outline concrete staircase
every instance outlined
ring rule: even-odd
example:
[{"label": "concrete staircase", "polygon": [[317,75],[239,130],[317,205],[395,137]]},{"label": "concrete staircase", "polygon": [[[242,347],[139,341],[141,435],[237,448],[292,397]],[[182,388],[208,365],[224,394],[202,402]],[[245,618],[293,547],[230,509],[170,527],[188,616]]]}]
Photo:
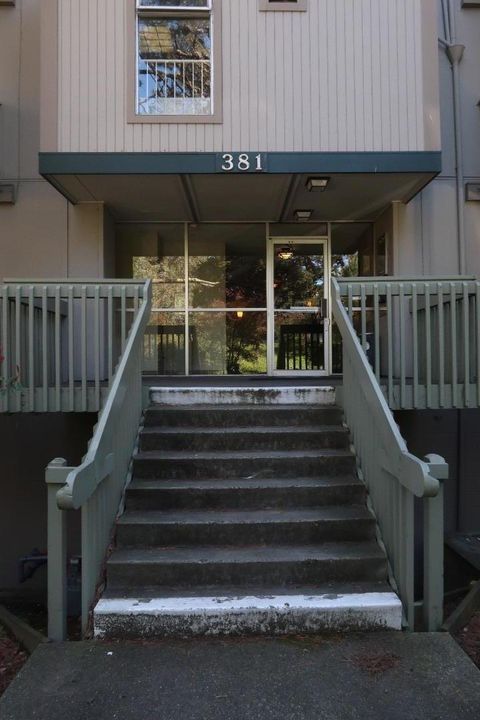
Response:
[{"label": "concrete staircase", "polygon": [[272,392],[231,388],[227,390],[152,390],[152,405],[146,412],[133,467],[133,479],[126,494],[126,511],[117,524],[116,547],[107,563],[107,589],[94,611],[95,636],[112,638],[210,635],[277,634],[401,627],[401,604],[387,582],[387,561],[375,538],[375,520],[366,507],[366,489],[356,476],[355,462],[333,389],[317,388],[285,389]]}]

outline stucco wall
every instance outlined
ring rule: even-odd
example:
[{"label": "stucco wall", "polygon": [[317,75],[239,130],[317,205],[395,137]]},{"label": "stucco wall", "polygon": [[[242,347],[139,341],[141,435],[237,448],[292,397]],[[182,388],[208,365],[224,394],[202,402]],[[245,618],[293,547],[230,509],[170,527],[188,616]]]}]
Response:
[{"label": "stucco wall", "polygon": [[40,142],[40,46],[41,0],[18,0],[15,7],[0,5],[0,182],[13,183],[16,189],[16,204],[0,204],[0,277],[95,277],[102,276],[105,270],[103,208],[102,204],[89,204],[73,207],[52,187],[38,175],[38,154]]}]

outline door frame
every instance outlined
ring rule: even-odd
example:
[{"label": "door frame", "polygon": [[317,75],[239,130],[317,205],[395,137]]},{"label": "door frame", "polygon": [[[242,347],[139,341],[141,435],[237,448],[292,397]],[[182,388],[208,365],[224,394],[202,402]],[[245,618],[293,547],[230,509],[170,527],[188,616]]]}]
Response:
[{"label": "door frame", "polygon": [[[271,236],[268,232],[267,241],[267,260],[266,264],[267,274],[267,372],[269,376],[280,376],[325,377],[331,374],[332,351],[331,342],[331,313],[330,290],[331,269],[330,246],[330,224],[328,236]],[[324,322],[325,369],[316,371],[310,370],[276,370],[275,365],[275,319],[274,296],[274,249],[276,245],[289,245],[302,244],[323,245],[324,251],[324,295],[327,305],[327,313]]]}]

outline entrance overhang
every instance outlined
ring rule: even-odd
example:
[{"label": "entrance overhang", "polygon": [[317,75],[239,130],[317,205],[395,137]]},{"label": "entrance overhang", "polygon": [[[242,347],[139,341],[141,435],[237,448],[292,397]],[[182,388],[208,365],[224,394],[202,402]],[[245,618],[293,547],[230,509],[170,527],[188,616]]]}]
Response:
[{"label": "entrance overhang", "polygon": [[[41,153],[39,158],[40,174],[72,203],[103,202],[117,221],[256,221],[293,222],[297,209],[312,210],[311,221],[373,221],[394,201],[407,203],[441,171],[441,154],[437,152],[307,153],[252,153],[241,154],[249,158],[250,170],[242,170],[238,160],[241,153]],[[323,192],[312,192],[306,187],[311,176],[329,176],[328,188]]]}]

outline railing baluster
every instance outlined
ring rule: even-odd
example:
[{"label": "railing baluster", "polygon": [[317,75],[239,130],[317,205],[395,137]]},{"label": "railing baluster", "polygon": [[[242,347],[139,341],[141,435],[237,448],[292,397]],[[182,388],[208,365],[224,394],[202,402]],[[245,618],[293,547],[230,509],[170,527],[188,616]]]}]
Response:
[{"label": "railing baluster", "polygon": [[35,300],[34,295],[34,289],[31,285],[28,290],[28,371],[29,393],[29,412],[35,412],[35,353],[34,318],[34,314],[35,310],[34,305]]},{"label": "railing baluster", "polygon": [[412,323],[413,345],[413,406],[414,408],[418,407],[419,397],[419,358],[418,335],[418,308],[417,287],[416,283],[412,283]]},{"label": "railing baluster", "polygon": [[426,359],[426,405],[429,409],[432,405],[432,358],[431,315],[430,288],[429,283],[425,283],[425,337]]},{"label": "railing baluster", "polygon": [[74,363],[74,309],[73,286],[69,286],[68,291],[68,370],[69,394],[69,406],[70,412],[73,412],[75,408],[75,389],[74,382],[75,384]]},{"label": "railing baluster", "polygon": [[353,290],[352,285],[348,285],[348,313],[350,320],[353,325]]},{"label": "railing baluster", "polygon": [[108,290],[107,309],[108,333],[108,380],[110,386],[113,376],[113,339],[114,317],[113,290],[113,286],[109,286]]},{"label": "railing baluster", "polygon": [[54,332],[55,356],[55,366],[54,370],[55,374],[55,403],[57,412],[61,412],[61,339],[60,335],[61,331],[60,300],[60,285],[55,288]]},{"label": "railing baluster", "polygon": [[126,287],[122,285],[121,290],[121,346],[122,352],[124,351],[126,339]]},{"label": "railing baluster", "polygon": [[476,327],[476,339],[475,348],[477,364],[476,365],[476,374],[477,396],[477,403],[480,407],[480,283],[476,281],[475,286],[476,290],[475,299]]},{"label": "railing baluster", "polygon": [[388,352],[387,354],[388,358],[387,362],[388,366],[387,368],[388,378],[388,397],[389,405],[392,406],[394,401],[393,365],[393,325],[392,302],[392,290],[390,284],[387,288],[386,298],[387,304],[387,344]]},{"label": "railing baluster", "polygon": [[399,297],[400,333],[400,400],[402,408],[406,406],[406,346],[405,319],[405,308],[404,287],[403,283],[400,283],[399,290]]},{"label": "railing baluster", "polygon": [[81,291],[81,405],[83,412],[87,411],[87,290],[86,286],[82,286]]},{"label": "railing baluster", "polygon": [[456,285],[452,282],[450,285],[450,300],[451,308],[450,312],[451,318],[451,339],[452,369],[452,377],[451,381],[452,385],[452,403],[453,407],[458,407],[458,374],[457,351],[457,316],[456,293]]},{"label": "railing baluster", "polygon": [[20,411],[22,407],[22,395],[23,391],[22,384],[22,378],[21,374],[23,370],[22,366],[21,355],[21,289],[18,285],[15,291],[15,372],[16,382],[18,383],[16,395],[16,407],[17,411]]},{"label": "railing baluster", "polygon": [[380,316],[379,295],[378,284],[374,284],[374,335],[375,357],[375,374],[378,382],[380,383],[381,372],[380,363]]},{"label": "railing baluster", "polygon": [[95,407],[96,411],[100,409],[100,289],[97,284],[94,291],[94,309],[93,307],[94,315],[94,373]]},{"label": "railing baluster", "polygon": [[463,284],[463,341],[464,363],[464,403],[465,407],[470,407],[470,333],[469,310],[469,296],[468,285],[465,281]]},{"label": "railing baluster", "polygon": [[0,371],[3,375],[3,387],[0,387],[3,410],[8,412],[9,408],[9,378],[10,374],[9,353],[9,287],[4,284],[2,295],[2,342],[0,350],[3,360],[0,365]]},{"label": "railing baluster", "polygon": [[49,388],[48,387],[48,305],[47,286],[43,286],[42,291],[42,355],[43,399],[43,404],[42,411],[47,412],[49,408],[48,395]]},{"label": "railing baluster", "polygon": [[442,283],[438,283],[437,289],[438,297],[438,339],[439,385],[439,403],[440,407],[444,407],[445,403],[445,334],[444,311],[443,288]]},{"label": "railing baluster", "polygon": [[366,305],[366,297],[365,286],[363,283],[361,286],[361,339],[362,347],[365,353],[367,353],[367,323],[366,312],[367,314]]}]

